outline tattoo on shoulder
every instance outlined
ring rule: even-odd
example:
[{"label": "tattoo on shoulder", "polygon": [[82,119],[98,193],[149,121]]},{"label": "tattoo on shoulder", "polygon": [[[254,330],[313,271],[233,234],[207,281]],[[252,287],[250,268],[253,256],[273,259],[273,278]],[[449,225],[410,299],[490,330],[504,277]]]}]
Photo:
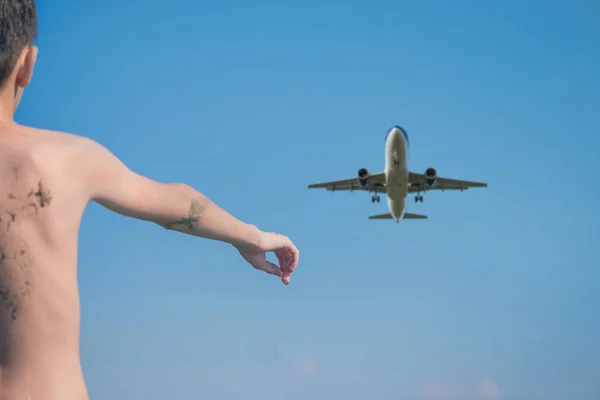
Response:
[{"label": "tattoo on shoulder", "polygon": [[[27,213],[27,211],[33,211],[36,216],[39,212],[39,208],[43,208],[49,206],[52,200],[51,194],[40,181],[35,189],[33,189],[24,197],[9,193],[7,196],[8,199],[13,201],[14,205],[9,207],[5,212],[7,219],[7,231],[10,227],[11,223],[16,222],[18,215],[22,215]],[[2,218],[0,216],[0,222],[2,222]]]},{"label": "tattoo on shoulder", "polygon": [[192,199],[190,205],[187,216],[179,219],[168,222],[165,226],[166,229],[174,230],[178,226],[183,226],[187,227],[190,231],[194,231],[194,225],[199,223],[201,214],[206,206],[206,200],[202,199]]}]

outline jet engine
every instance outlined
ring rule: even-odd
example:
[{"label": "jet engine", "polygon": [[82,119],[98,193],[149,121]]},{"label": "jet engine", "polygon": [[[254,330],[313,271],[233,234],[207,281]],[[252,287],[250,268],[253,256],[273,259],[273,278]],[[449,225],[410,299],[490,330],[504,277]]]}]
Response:
[{"label": "jet engine", "polygon": [[436,169],[432,168],[428,168],[425,172],[426,182],[428,186],[432,186],[435,184],[437,177],[437,173]]},{"label": "jet engine", "polygon": [[361,168],[358,172],[358,181],[360,185],[364,188],[366,188],[368,185],[368,181],[370,176],[369,171],[365,168]]}]

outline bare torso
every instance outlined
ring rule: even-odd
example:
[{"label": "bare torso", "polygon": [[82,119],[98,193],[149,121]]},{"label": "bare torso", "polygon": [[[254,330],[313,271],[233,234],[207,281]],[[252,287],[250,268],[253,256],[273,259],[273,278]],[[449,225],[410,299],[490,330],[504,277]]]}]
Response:
[{"label": "bare torso", "polygon": [[79,333],[80,317],[77,281],[77,239],[81,217],[88,201],[83,193],[71,155],[73,136],[33,129],[6,122],[0,126],[0,400],[84,400],[88,397],[80,365],[79,350]]},{"label": "bare torso", "polygon": [[[77,280],[77,240],[82,215],[88,202],[93,200],[110,210],[126,216],[155,223],[163,228],[232,244],[246,261],[255,268],[278,277],[287,285],[299,259],[299,251],[288,238],[276,233],[264,232],[235,218],[192,187],[181,183],[161,183],[135,173],[104,147],[90,139],[68,134],[23,127],[11,122],[0,122],[0,400],[87,400],[88,396],[80,364],[79,349],[80,316]],[[275,252],[280,266],[267,261],[265,253],[270,251]]]}]

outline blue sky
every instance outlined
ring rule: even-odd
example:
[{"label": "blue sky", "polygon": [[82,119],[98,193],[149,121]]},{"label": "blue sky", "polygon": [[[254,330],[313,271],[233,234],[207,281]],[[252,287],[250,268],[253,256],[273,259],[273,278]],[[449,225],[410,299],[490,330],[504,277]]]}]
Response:
[{"label": "blue sky", "polygon": [[[600,9],[594,1],[416,2],[385,1],[291,2],[114,0],[58,1],[39,3],[39,60],[33,81],[16,116],[20,122],[90,136],[108,147],[133,169],[157,180],[187,182],[241,219],[291,236],[303,254],[290,286],[250,269],[230,246],[165,231],[153,225],[113,214],[91,203],[81,228],[79,277],[82,307],[82,361],[91,396],[95,399],[209,398],[214,399],[469,399],[586,400],[600,397],[600,293],[598,200],[600,80]],[[308,190],[308,183],[353,176],[363,166],[374,172],[383,169],[383,141],[388,127],[401,124],[411,137],[409,168],[417,173],[434,166],[441,176],[489,182],[488,189],[426,194],[422,204],[409,203],[408,211],[429,215],[427,221],[371,222],[366,216],[386,211],[384,203],[372,205],[367,193],[332,193]]]}]

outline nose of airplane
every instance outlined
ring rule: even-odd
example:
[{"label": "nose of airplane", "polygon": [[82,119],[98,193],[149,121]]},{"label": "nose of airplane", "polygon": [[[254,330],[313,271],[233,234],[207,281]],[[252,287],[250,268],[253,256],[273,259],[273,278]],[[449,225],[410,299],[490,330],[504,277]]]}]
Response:
[{"label": "nose of airplane", "polygon": [[391,138],[395,140],[400,133],[400,132],[397,126],[394,126],[390,128],[386,134],[386,141]]},{"label": "nose of airplane", "polygon": [[385,140],[391,139],[395,141],[404,139],[408,146],[408,144],[409,140],[406,131],[401,127],[397,125],[395,125],[388,130]]},{"label": "nose of airplane", "polygon": [[399,136],[403,137],[407,144],[409,141],[409,139],[407,134],[405,130],[401,127],[397,125],[392,128]]}]

